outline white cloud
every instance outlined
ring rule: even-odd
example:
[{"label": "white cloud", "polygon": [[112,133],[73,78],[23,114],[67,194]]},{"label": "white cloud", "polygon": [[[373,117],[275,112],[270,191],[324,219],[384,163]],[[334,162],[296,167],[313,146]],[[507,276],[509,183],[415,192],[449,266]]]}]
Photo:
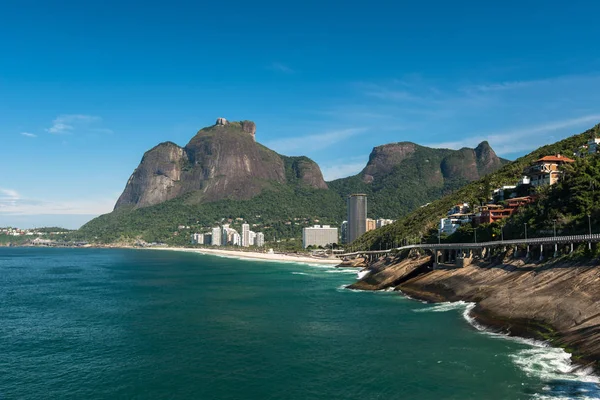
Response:
[{"label": "white cloud", "polygon": [[0,216],[3,215],[97,215],[107,213],[112,210],[116,200],[108,198],[99,199],[61,200],[40,200],[23,197],[17,191],[10,189],[0,188]]},{"label": "white cloud", "polygon": [[339,160],[338,164],[323,166],[321,168],[325,181],[331,181],[337,179],[355,175],[361,171],[366,165],[366,161],[357,162],[343,163],[343,160]]},{"label": "white cloud", "polygon": [[[480,135],[468,136],[457,141],[453,141],[438,143],[432,143],[427,145],[432,147],[458,149],[464,147],[474,147],[479,143],[485,140],[489,142],[492,147],[499,155],[516,153],[529,150],[533,150],[543,145],[551,143],[556,141],[555,136],[549,134],[560,133],[565,135],[573,135],[572,129],[578,128],[583,129],[588,128],[592,125],[600,122],[600,114],[592,114],[575,118],[545,123],[538,125],[504,131],[487,135]],[[568,129],[568,131],[562,131]]]},{"label": "white cloud", "polygon": [[310,135],[299,137],[294,137],[275,140],[265,143],[266,146],[276,151],[283,153],[294,153],[299,150],[300,150],[304,153],[329,147],[337,143],[359,134],[366,132],[368,128],[351,128],[347,129],[331,131],[319,134]]},{"label": "white cloud", "polygon": [[37,137],[38,136],[32,133],[26,132],[24,132],[19,133],[23,136],[33,138]]},{"label": "white cloud", "polygon": [[10,189],[0,188],[0,213],[1,211],[10,207],[14,207],[20,199],[19,193],[17,191]]},{"label": "white cloud", "polygon": [[282,63],[276,62],[275,62],[268,66],[268,69],[278,72],[287,74],[291,74],[295,73],[295,70],[294,70],[288,66]]},{"label": "white cloud", "polygon": [[47,132],[54,134],[66,134],[73,133],[77,129],[85,129],[89,128],[89,126],[102,121],[100,117],[88,115],[76,114],[64,114],[66,115],[61,115],[54,119],[51,127],[46,129]]}]

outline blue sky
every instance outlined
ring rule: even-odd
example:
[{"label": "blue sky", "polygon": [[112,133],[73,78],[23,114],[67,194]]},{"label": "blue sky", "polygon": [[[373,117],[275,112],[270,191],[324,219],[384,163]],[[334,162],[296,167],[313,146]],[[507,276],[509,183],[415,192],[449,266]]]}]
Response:
[{"label": "blue sky", "polygon": [[539,146],[585,130],[600,121],[600,57],[598,50],[600,4],[588,1],[552,2],[409,2],[285,2],[263,1],[180,2],[74,1],[48,2],[4,1],[0,18],[0,155],[4,167],[0,179],[0,225],[58,225],[75,227],[101,213],[109,212],[144,152],[160,142],[170,140],[184,146],[196,131],[222,117],[232,120],[251,119],[257,123],[257,140],[286,155],[308,155],[320,164],[327,180],[357,173],[365,164],[372,147],[390,142],[413,141],[423,145],[458,148],[488,140],[499,155],[513,159]]}]

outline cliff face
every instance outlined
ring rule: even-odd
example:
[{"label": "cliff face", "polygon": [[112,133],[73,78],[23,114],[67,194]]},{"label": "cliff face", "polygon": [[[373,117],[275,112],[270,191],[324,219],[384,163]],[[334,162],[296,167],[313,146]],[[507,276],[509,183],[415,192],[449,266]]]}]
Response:
[{"label": "cliff face", "polygon": [[476,180],[487,174],[500,168],[505,162],[497,156],[487,142],[483,142],[474,149],[464,148],[457,150],[427,148],[408,142],[401,142],[375,147],[371,153],[367,165],[361,173],[362,180],[366,183],[384,180],[390,175],[397,173],[401,166],[409,163],[420,172],[421,177],[428,177],[427,181],[432,184],[443,185],[445,180],[462,180],[468,182]]},{"label": "cliff face", "polygon": [[191,192],[198,192],[202,201],[213,201],[228,198],[239,200],[252,198],[271,185],[292,183],[288,177],[293,176],[293,183],[321,189],[327,188],[318,165],[306,157],[291,158],[282,156],[255,142],[256,125],[252,121],[228,122],[220,117],[215,125],[201,130],[182,148],[173,143],[163,143],[148,151],[130,178],[123,193],[115,204],[115,209],[125,206],[145,207],[157,204]]}]

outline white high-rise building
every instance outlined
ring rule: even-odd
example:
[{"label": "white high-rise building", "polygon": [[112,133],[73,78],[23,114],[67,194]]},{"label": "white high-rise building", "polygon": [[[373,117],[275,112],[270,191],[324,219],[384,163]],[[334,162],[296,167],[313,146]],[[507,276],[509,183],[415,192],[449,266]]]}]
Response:
[{"label": "white high-rise building", "polygon": [[204,234],[196,233],[195,232],[192,236],[192,243],[197,244],[204,244]]},{"label": "white high-rise building", "polygon": [[230,231],[229,224],[224,224],[222,227],[222,236],[221,245],[227,245],[229,241],[229,235]]},{"label": "white high-rise building", "polygon": [[240,246],[241,244],[241,237],[239,233],[237,232],[236,232],[233,234],[232,243],[234,246]]},{"label": "white high-rise building", "polygon": [[318,226],[320,225],[316,225],[312,227],[303,228],[303,247],[306,248],[310,246],[321,246],[323,247],[332,244],[338,244],[338,228],[333,228],[328,225]]},{"label": "white high-rise building", "polygon": [[256,233],[253,231],[249,231],[249,246],[253,246],[255,245],[256,237]]},{"label": "white high-rise building", "polygon": [[263,247],[265,243],[265,240],[264,233],[260,232],[259,231],[256,235],[256,246],[259,247]]},{"label": "white high-rise building", "polygon": [[250,225],[246,223],[242,225],[242,232],[241,236],[242,246],[245,247],[249,247],[250,245]]},{"label": "white high-rise building", "polygon": [[214,227],[216,228],[212,228],[212,238],[211,245],[216,246],[221,246],[222,242],[222,235],[221,228],[219,227]]}]

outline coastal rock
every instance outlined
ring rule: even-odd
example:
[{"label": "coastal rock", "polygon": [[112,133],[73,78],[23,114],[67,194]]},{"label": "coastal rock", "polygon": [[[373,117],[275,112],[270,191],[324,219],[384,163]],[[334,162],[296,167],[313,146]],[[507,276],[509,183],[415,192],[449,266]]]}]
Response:
[{"label": "coastal rock", "polygon": [[406,260],[388,264],[377,270],[377,264],[372,265],[376,271],[350,287],[368,290],[377,290],[393,287],[412,297],[434,302],[463,301],[478,303],[471,313],[480,323],[511,334],[545,340],[562,347],[567,347],[574,355],[574,360],[583,365],[590,364],[600,370],[600,268],[594,263],[575,263],[564,261],[543,265],[524,264],[519,260],[505,263],[472,265],[462,268],[437,270],[416,274],[410,269],[410,265],[425,265],[431,262],[430,257],[424,257],[419,260],[410,262]]}]

